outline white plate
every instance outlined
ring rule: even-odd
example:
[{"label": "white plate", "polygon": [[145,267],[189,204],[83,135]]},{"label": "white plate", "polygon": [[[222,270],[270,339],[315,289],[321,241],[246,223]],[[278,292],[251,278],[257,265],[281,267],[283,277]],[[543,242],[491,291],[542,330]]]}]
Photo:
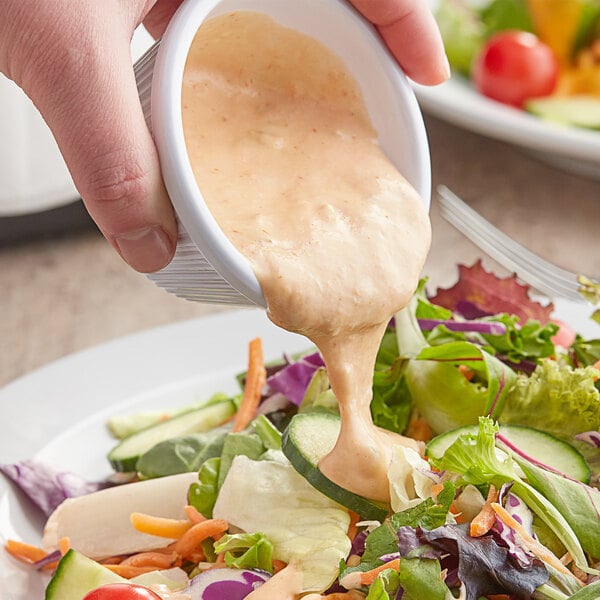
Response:
[{"label": "white plate", "polygon": [[[33,457],[47,461],[59,468],[72,471],[92,480],[106,476],[111,470],[104,456],[114,443],[104,427],[109,415],[147,408],[185,405],[218,391],[231,392],[238,390],[234,375],[246,368],[248,341],[258,335],[263,339],[266,360],[280,358],[283,352],[294,353],[312,346],[305,338],[287,333],[271,324],[261,310],[249,310],[225,313],[150,330],[102,345],[55,362],[20,379],[0,390],[0,462],[7,463]],[[35,544],[40,543],[43,520],[22,496],[0,475],[0,545],[9,537]],[[47,579],[12,560],[0,547],[0,599],[5,600],[42,600]],[[577,330],[590,336],[600,336],[600,328],[587,319],[588,311],[582,311],[582,305],[558,301],[556,316],[573,325]]]},{"label": "white plate", "polygon": [[563,126],[547,122],[525,112],[494,101],[478,93],[465,78],[454,74],[450,80],[438,86],[428,87],[414,84],[414,89],[420,104],[425,112],[468,130],[515,145],[534,154],[540,159],[560,168],[584,176],[600,180],[600,132]]}]

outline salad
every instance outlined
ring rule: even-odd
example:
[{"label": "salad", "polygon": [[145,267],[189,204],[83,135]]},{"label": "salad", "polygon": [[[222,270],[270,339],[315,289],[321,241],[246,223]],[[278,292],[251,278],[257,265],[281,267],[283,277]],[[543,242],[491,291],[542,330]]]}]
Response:
[{"label": "salad", "polygon": [[502,103],[526,110],[546,120],[568,125],[593,129],[600,129],[600,3],[596,0],[440,0],[436,4],[435,15],[443,37],[448,57],[455,74],[469,78],[475,88],[484,95]]},{"label": "salad", "polygon": [[[461,268],[459,283],[428,298],[424,280],[407,308],[394,316],[381,343],[375,368],[371,413],[377,426],[412,437],[422,445],[422,452],[398,445],[388,471],[391,503],[384,505],[341,488],[319,471],[318,463],[336,441],[340,420],[321,357],[312,349],[265,366],[259,338],[250,342],[248,370],[239,376],[242,391],[237,395],[218,394],[198,405],[112,418],[108,424],[118,441],[107,457],[116,472],[111,481],[89,482],[31,460],[1,467],[48,516],[42,548],[9,539],[5,550],[31,567],[51,574],[45,598],[65,600],[189,600],[277,598],[394,600],[424,598],[587,600],[600,597],[600,340],[588,340],[552,319],[552,308],[530,300],[527,289],[512,278],[499,279],[477,264]],[[599,290],[587,281],[586,294],[595,301]]]}]

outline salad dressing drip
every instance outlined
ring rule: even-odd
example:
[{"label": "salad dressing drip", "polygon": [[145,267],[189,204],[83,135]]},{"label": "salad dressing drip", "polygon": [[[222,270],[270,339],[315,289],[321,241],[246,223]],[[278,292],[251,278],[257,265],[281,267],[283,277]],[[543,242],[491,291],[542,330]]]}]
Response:
[{"label": "salad dressing drip", "polygon": [[277,325],[310,338],[322,352],[342,417],[341,433],[333,451],[318,465],[325,475],[342,486],[371,499],[389,501],[388,467],[393,444],[417,445],[415,441],[374,427],[370,412],[374,364],[383,333],[392,315],[407,304],[417,285],[430,244],[430,227],[427,212],[418,194],[400,174],[380,149],[356,82],[336,55],[311,37],[281,26],[264,14],[235,11],[204,22],[191,47],[184,74],[182,105],[186,144],[198,185],[217,222],[237,249],[250,260],[267,301],[269,318]]}]

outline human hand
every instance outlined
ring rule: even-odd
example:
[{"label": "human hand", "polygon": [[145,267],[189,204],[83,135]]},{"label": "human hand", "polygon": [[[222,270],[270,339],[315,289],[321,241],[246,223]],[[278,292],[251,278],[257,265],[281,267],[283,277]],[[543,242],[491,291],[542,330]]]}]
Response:
[{"label": "human hand", "polygon": [[[88,211],[106,238],[130,266],[141,272],[157,271],[171,260],[177,241],[177,230],[173,210],[162,181],[156,149],[145,123],[138,97],[130,54],[130,41],[136,27],[143,22],[152,35],[159,37],[182,0],[56,0],[41,2],[37,0],[0,0],[4,15],[0,23],[0,71],[16,82],[35,103],[52,131]],[[351,0],[355,7],[377,26],[383,38],[409,77],[423,84],[437,84],[449,77],[449,70],[438,30],[424,0]]]},{"label": "human hand", "polygon": [[86,208],[106,238],[133,268],[145,272],[157,271],[169,262],[176,246],[177,230],[172,207],[162,182],[157,153],[144,119],[137,92],[131,59],[130,44],[134,29],[143,21],[152,35],[159,36],[182,0],[0,0],[3,14],[0,24],[0,70],[19,85],[33,101],[51,129]]},{"label": "human hand", "polygon": [[376,26],[391,52],[408,76],[416,82],[427,85],[436,85],[448,79],[450,75],[450,69],[439,30],[426,0],[350,0],[357,10]]}]

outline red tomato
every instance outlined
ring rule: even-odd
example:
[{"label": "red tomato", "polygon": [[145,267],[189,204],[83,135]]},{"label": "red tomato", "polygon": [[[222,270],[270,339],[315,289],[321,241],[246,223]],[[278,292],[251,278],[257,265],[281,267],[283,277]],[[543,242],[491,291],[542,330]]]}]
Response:
[{"label": "red tomato", "polygon": [[147,588],[137,585],[125,583],[115,583],[102,586],[88,593],[83,600],[162,600],[159,596]]},{"label": "red tomato", "polygon": [[475,61],[472,70],[472,78],[477,89],[483,94],[500,102],[521,108],[527,99],[550,95],[556,87],[559,71],[558,61],[551,49],[533,34],[521,31],[503,31],[492,36],[487,42]]},{"label": "red tomato", "polygon": [[566,349],[570,347],[576,338],[576,333],[574,329],[567,324],[562,321],[555,319],[550,320],[555,324],[559,326],[558,332],[551,338],[553,343],[556,345]]}]

